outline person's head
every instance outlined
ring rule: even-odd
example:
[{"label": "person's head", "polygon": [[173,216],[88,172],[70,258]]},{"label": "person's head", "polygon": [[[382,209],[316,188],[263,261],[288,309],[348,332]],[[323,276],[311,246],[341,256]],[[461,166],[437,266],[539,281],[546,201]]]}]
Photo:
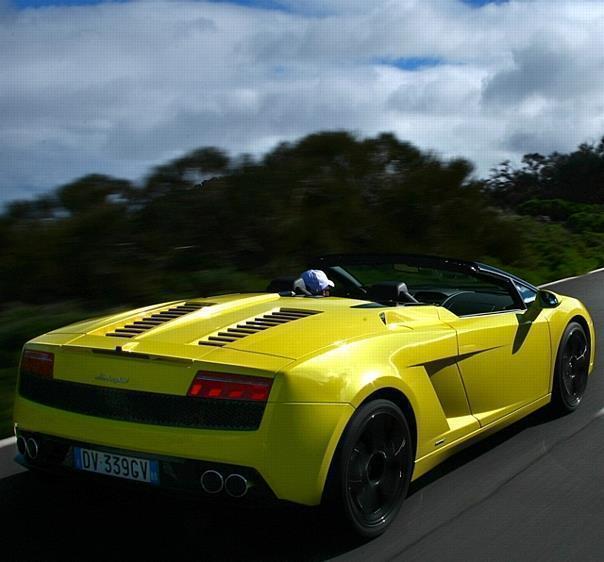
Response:
[{"label": "person's head", "polygon": [[303,272],[301,276],[307,290],[309,292],[313,295],[329,296],[331,288],[335,287],[335,285],[322,270],[315,270],[311,269]]}]

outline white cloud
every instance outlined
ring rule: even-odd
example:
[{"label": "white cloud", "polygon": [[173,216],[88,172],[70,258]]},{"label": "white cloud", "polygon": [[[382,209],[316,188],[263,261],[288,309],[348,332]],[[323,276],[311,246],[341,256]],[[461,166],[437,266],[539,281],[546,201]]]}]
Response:
[{"label": "white cloud", "polygon": [[[475,9],[458,0],[335,0],[279,1],[285,10],[252,9],[225,3],[147,1],[74,7],[53,7],[15,11],[5,0],[0,2],[0,198],[26,196],[91,171],[137,178],[153,165],[202,145],[218,145],[232,152],[263,152],[279,140],[291,139],[320,129],[348,129],[367,135],[392,130],[400,137],[446,156],[465,156],[476,162],[481,174],[505,158],[517,159],[525,152],[570,149],[581,141],[598,139],[604,132],[604,54],[604,3],[591,0],[516,0]],[[440,60],[442,64],[408,71],[380,61],[420,57]]]}]

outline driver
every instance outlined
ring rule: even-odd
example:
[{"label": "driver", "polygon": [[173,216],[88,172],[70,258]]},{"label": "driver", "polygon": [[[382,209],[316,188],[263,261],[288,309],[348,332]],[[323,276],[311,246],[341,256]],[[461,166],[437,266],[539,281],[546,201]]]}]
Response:
[{"label": "driver", "polygon": [[335,287],[335,283],[328,278],[324,271],[311,269],[303,272],[301,276],[307,291],[311,294],[317,296],[330,296],[330,290]]}]

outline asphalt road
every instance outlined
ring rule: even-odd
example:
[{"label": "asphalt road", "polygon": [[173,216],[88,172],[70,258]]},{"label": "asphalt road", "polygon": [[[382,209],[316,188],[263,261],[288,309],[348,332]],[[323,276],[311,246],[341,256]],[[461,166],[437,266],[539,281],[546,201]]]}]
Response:
[{"label": "asphalt road", "polygon": [[[363,560],[461,560],[465,561],[604,560],[604,376],[599,362],[589,382],[587,394],[579,411],[554,420],[543,410],[461,453],[413,484],[399,517],[384,536],[364,544],[339,533],[313,510],[291,507],[251,510],[242,510],[184,501],[152,494],[73,483],[41,483],[27,472],[20,472],[12,462],[13,446],[0,446],[0,560],[14,560],[206,560]],[[597,327],[604,326],[604,273],[599,272],[550,287],[558,292],[579,297],[589,307]],[[598,350],[604,350],[603,329],[598,334]]]}]

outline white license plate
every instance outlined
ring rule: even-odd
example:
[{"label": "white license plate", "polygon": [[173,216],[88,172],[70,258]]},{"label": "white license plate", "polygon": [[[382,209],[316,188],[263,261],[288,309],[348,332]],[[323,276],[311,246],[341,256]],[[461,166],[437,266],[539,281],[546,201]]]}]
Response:
[{"label": "white license plate", "polygon": [[125,479],[132,480],[154,484],[159,484],[159,478],[158,461],[138,458],[99,451],[84,448],[74,447],[74,465],[76,469]]}]

